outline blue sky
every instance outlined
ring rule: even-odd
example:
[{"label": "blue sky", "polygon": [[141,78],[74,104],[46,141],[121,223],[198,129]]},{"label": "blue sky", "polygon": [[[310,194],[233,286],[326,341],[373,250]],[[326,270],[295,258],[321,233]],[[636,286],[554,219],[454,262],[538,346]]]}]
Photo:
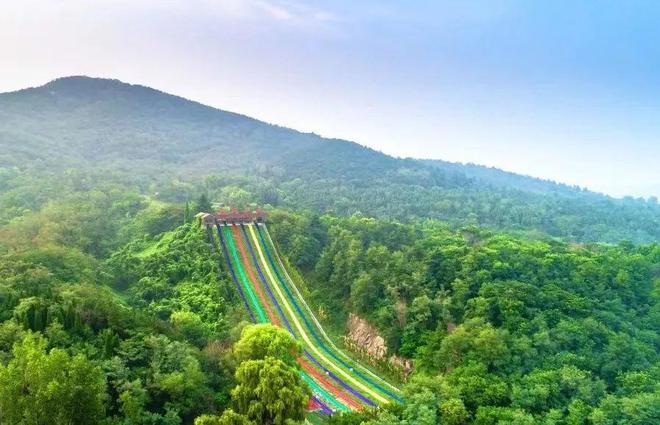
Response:
[{"label": "blue sky", "polygon": [[419,1],[173,0],[115,1],[57,0],[8,0],[0,3],[0,92],[38,85],[60,76],[86,74],[148,85],[212,105],[304,131],[352,140],[391,154],[478,163],[582,186],[614,195],[660,196],[660,12],[660,3],[652,1]]}]

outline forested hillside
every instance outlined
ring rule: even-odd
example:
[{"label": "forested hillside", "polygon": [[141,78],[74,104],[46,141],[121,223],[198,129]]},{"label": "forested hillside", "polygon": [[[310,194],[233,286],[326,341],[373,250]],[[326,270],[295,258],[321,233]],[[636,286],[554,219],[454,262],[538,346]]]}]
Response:
[{"label": "forested hillside", "polygon": [[[217,110],[147,88],[112,81],[78,77],[58,80],[38,88],[0,95],[0,424],[213,425],[300,424],[304,419],[331,424],[400,425],[532,425],[643,425],[660,423],[660,208],[655,200],[616,200],[579,189],[476,166],[393,158],[350,142],[324,139]],[[373,361],[374,374],[400,381],[402,401],[322,419],[305,413],[316,399],[296,360],[315,344],[301,344],[284,329],[266,325],[248,326],[250,319],[216,239],[192,218],[219,205],[266,207],[273,241],[257,240],[260,230],[221,230],[238,243],[283,254],[274,270],[290,270],[315,317],[319,317],[335,344],[343,350],[348,316],[353,313],[374,327],[384,339],[389,353],[414,362],[408,376],[383,362]],[[267,268],[266,258],[251,259],[245,254],[240,262],[248,272]],[[272,318],[312,317],[292,310]],[[264,296],[260,305],[277,308]]]},{"label": "forested hillside", "polygon": [[[342,215],[359,212],[366,215],[405,221],[428,218],[441,219],[457,226],[478,225],[531,235],[546,234],[572,241],[617,242],[623,240],[648,243],[660,238],[660,207],[655,200],[618,200],[582,190],[473,166],[393,158],[351,142],[327,139],[268,124],[240,115],[215,109],[145,87],[129,85],[113,80],[71,77],[56,80],[44,86],[0,95],[0,222],[6,222],[26,211],[35,211],[61,191],[84,191],[107,182],[126,184],[160,200],[182,202],[192,193],[208,192],[214,198],[222,198],[235,204],[254,202],[308,209]],[[29,190],[38,183],[44,186],[36,195]]]},{"label": "forested hillside", "polygon": [[[279,209],[271,211],[270,230],[279,249],[306,279],[312,307],[337,334],[344,334],[346,314],[353,311],[379,328],[391,351],[414,360],[415,367],[404,388],[404,402],[373,412],[333,416],[332,423],[403,424],[651,424],[660,420],[659,329],[660,246],[624,243],[614,246],[572,245],[550,240],[530,240],[472,227],[455,230],[440,222],[405,224],[363,217],[322,216]],[[0,423],[17,423],[26,416],[28,422],[135,424],[191,424],[262,423],[244,407],[265,395],[255,395],[254,388],[275,388],[268,378],[263,382],[252,371],[266,368],[274,379],[287,378],[292,396],[280,402],[278,392],[267,396],[286,418],[299,419],[308,393],[305,385],[293,379],[295,343],[264,328],[240,333],[248,318],[223,262],[202,229],[184,219],[207,206],[204,197],[188,207],[149,200],[116,187],[103,192],[60,194],[61,198],[0,228]]]},{"label": "forested hillside", "polygon": [[535,178],[504,171],[496,168],[483,166],[475,164],[466,164],[454,163],[441,160],[434,160],[422,159],[420,162],[439,169],[449,172],[462,173],[471,178],[483,184],[497,188],[515,188],[523,191],[544,194],[557,194],[567,196],[573,196],[577,197],[590,195],[596,198],[600,195],[581,188],[552,181]]},{"label": "forested hillside", "polygon": [[660,421],[660,338],[660,245],[636,247],[626,243],[614,247],[569,245],[550,241],[530,241],[469,227],[457,233],[439,224],[405,225],[359,217],[344,218],[289,214],[274,214],[272,228],[281,247],[310,280],[317,308],[341,329],[349,313],[356,313],[378,327],[393,353],[414,359],[415,371],[405,388],[406,404],[372,414],[357,414],[335,419],[334,423],[404,424],[651,424]]}]

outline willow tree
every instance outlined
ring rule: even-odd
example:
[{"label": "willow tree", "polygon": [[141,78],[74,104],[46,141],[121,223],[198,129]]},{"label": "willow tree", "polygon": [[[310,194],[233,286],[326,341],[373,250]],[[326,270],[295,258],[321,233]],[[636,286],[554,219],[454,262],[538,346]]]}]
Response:
[{"label": "willow tree", "polygon": [[271,425],[282,425],[288,420],[300,421],[304,419],[305,409],[309,400],[310,392],[296,369],[288,365],[281,360],[269,356],[262,360],[249,360],[241,363],[236,372],[237,385],[231,392],[232,402],[237,412],[244,415],[249,419],[260,424]]},{"label": "willow tree", "polygon": [[[231,392],[232,402],[235,413],[231,411],[232,423],[237,419],[233,416],[238,414],[255,423],[279,425],[291,420],[296,421],[303,420],[310,393],[306,385],[301,379],[295,360],[301,353],[300,345],[285,330],[271,325],[264,324],[251,326],[243,330],[241,337],[234,347],[235,356],[240,363],[235,374],[237,385]],[[229,419],[223,415],[223,419]]]},{"label": "willow tree", "polygon": [[70,356],[66,351],[56,348],[46,353],[46,340],[39,335],[29,333],[23,341],[15,344],[12,353],[13,357],[5,367],[0,364],[0,423],[42,424],[47,423],[79,425],[77,424],[95,424],[104,418],[106,393],[105,388],[105,381],[102,371],[81,354]]}]

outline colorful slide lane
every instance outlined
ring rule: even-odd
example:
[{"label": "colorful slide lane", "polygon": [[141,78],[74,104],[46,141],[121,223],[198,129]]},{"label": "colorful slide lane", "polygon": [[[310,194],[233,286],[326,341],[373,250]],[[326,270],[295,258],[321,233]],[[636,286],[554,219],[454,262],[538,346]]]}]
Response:
[{"label": "colorful slide lane", "polygon": [[[366,402],[373,404],[371,401],[363,397],[342,381],[334,376],[326,369],[321,367],[317,360],[306,350],[304,352],[306,359],[299,359],[299,363],[305,371],[314,377],[324,387],[331,390],[335,394],[350,407],[354,409],[359,409],[362,407],[341,390],[337,389],[327,378],[317,372],[311,364],[307,360],[318,366],[325,371],[328,376],[337,381],[340,385],[354,396],[361,399]],[[251,255],[252,263],[255,266],[261,281],[269,296],[270,301],[272,301],[289,332],[295,337],[296,335],[287,317],[283,311],[267,280],[264,275],[257,259],[250,239],[244,226],[242,226],[242,231],[245,243]],[[249,262],[241,244],[241,239],[237,229],[233,228],[233,235],[237,240],[239,249],[246,264]],[[276,324],[281,326],[279,317],[271,318],[272,323]]]},{"label": "colorful slide lane", "polygon": [[[259,300],[265,308],[266,314],[270,322],[278,326],[282,326],[282,319],[286,324],[289,331],[295,335],[291,327],[278,302],[263,275],[254,255],[249,239],[243,239],[237,227],[231,227],[232,236],[239,253],[243,265],[247,272],[248,281],[253,284],[252,288],[255,289]],[[313,368],[307,360],[300,358],[298,362],[304,370],[326,389],[336,396],[337,400],[345,406],[349,406],[355,408],[359,408],[359,405],[332,386],[317,372]],[[249,260],[245,249],[246,245],[251,252],[254,263]],[[313,362],[317,363],[315,359],[305,350],[305,357]],[[279,317],[274,313],[272,308],[271,303],[276,307],[280,315]],[[262,281],[257,280],[254,272],[255,267]],[[269,297],[263,292],[264,287],[268,293]],[[353,394],[359,397],[358,393]]]},{"label": "colorful slide lane", "polygon": [[302,378],[309,384],[314,394],[312,405],[319,406],[319,411],[326,414],[334,411],[359,410],[366,406],[371,407],[400,400],[399,392],[396,388],[380,378],[368,369],[353,360],[334,346],[289,276],[264,225],[247,224],[239,225],[220,225],[217,229],[225,259],[240,295],[253,321],[259,323],[270,323],[284,327],[303,345],[304,354],[298,361]]},{"label": "colorful slide lane", "polygon": [[[393,400],[399,402],[403,401],[400,396],[400,390],[378,376],[358,362],[356,362],[335,346],[325,332],[301,294],[294,282],[290,277],[276,250],[271,238],[264,224],[262,230],[258,225],[256,228],[259,234],[261,241],[266,249],[266,253],[273,267],[289,298],[294,305],[298,313],[303,319],[306,325],[319,345],[334,359],[346,368]],[[276,257],[279,268],[284,274],[285,278],[279,273],[272,256],[268,250],[268,246],[272,247],[272,251]],[[299,306],[297,300],[301,302],[305,308],[304,312]],[[316,328],[323,337],[323,342],[319,337],[315,330]],[[307,315],[315,325],[315,327],[310,324],[306,317]],[[292,295],[291,288],[294,290],[296,295]]]},{"label": "colorful slide lane", "polygon": [[[252,300],[259,299],[262,305],[256,305],[259,317],[263,319],[263,311],[265,311],[271,323],[280,324],[279,318],[275,317],[261,286],[254,276],[253,272],[245,272],[246,267],[249,270],[251,266],[244,249],[243,242],[238,232],[238,228],[234,227],[231,232],[225,228],[225,235],[233,258],[239,262],[235,265],[243,282],[248,282],[247,290]],[[346,402],[346,397],[334,388],[330,387],[326,384],[326,387],[314,388],[317,392],[338,410],[348,410],[347,406],[356,406],[354,402],[350,401]],[[313,388],[318,386],[319,376],[317,373],[315,382],[310,382],[309,376],[302,376]],[[312,370],[304,360],[301,359],[298,361],[304,365],[306,371]],[[306,352],[306,357],[314,362],[319,363]],[[287,316],[282,316],[286,322],[288,326]],[[260,307],[266,305],[265,309]],[[240,262],[239,257],[244,263]]]},{"label": "colorful slide lane", "polygon": [[[231,276],[237,287],[240,296],[253,322],[258,323],[267,323],[263,315],[263,311],[256,301],[252,292],[247,295],[245,289],[250,287],[245,286],[245,278],[244,274],[237,275],[228,249],[229,243],[226,239],[218,226],[218,235],[220,239],[223,253],[225,260],[228,265]],[[345,406],[335,403],[334,397],[330,395],[305,373],[301,373],[302,378],[310,387],[314,393],[312,398],[313,404],[319,406],[321,412],[325,414],[332,414],[336,409],[344,411],[346,410]],[[328,404],[332,404],[335,409],[331,409]],[[328,401],[328,403],[324,402],[320,397]],[[235,249],[233,249],[231,254],[235,254]],[[257,310],[257,315],[254,314]]]}]

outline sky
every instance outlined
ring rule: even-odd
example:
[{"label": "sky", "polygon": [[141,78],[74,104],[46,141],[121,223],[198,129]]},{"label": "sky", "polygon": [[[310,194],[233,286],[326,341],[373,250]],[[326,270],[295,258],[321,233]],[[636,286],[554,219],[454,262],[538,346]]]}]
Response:
[{"label": "sky", "polygon": [[307,132],[354,141],[392,155],[475,163],[584,187],[615,196],[660,196],[660,25],[660,1],[627,1],[399,0],[306,0],[1,0],[0,5],[0,92],[41,85],[57,77],[77,75],[112,78],[153,87],[216,107]]}]

